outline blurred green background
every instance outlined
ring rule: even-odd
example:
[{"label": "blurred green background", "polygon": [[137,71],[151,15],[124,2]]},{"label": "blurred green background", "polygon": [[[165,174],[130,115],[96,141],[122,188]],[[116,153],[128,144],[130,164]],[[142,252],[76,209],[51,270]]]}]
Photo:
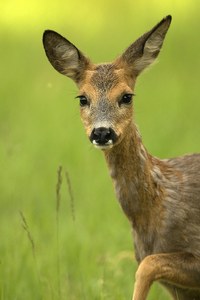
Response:
[{"label": "blurred green background", "polygon": [[[200,150],[199,129],[200,122],[199,118],[200,38],[200,0],[173,0],[163,1],[115,0],[93,1],[89,0],[57,1],[44,0],[26,1],[2,0],[0,4],[0,96],[0,282],[0,299],[5,300],[46,299],[50,300],[101,299],[124,300],[131,299],[136,264],[133,254],[131,229],[117,202],[102,153],[94,149],[87,140],[79,116],[79,104],[74,98],[77,92],[75,85],[68,79],[54,71],[45,57],[41,40],[44,29],[53,29],[65,36],[96,62],[109,61],[113,59],[138,37],[151,28],[167,14],[172,14],[173,20],[157,65],[140,77],[136,88],[135,113],[145,145],[152,154],[161,157],[170,157]],[[164,290],[155,284],[148,299],[170,299]],[[59,165],[63,167],[62,175],[63,181],[59,188],[60,198],[59,210],[56,210],[56,184],[58,180],[57,172]],[[74,202],[70,199],[65,171],[69,173]]]}]

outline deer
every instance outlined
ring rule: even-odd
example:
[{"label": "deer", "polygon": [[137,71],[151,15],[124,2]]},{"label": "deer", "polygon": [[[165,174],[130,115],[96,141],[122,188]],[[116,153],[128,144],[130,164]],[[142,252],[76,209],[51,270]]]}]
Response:
[{"label": "deer", "polygon": [[200,300],[200,154],[196,153],[168,159],[160,159],[150,154],[144,146],[137,126],[134,121],[134,93],[136,80],[140,73],[152,64],[156,60],[161,49],[167,32],[171,23],[172,18],[169,14],[149,31],[145,33],[134,42],[119,56],[112,62],[95,64],[87,57],[71,42],[53,30],[46,30],[43,35],[43,44],[48,59],[52,66],[60,73],[72,79],[77,86],[79,93],[77,97],[80,102],[80,114],[87,136],[92,144],[103,152],[114,186],[117,197],[122,208],[130,223],[133,234],[135,254],[138,265],[136,273],[132,300],[146,300],[152,285],[156,280],[167,289],[172,299],[183,300]]}]

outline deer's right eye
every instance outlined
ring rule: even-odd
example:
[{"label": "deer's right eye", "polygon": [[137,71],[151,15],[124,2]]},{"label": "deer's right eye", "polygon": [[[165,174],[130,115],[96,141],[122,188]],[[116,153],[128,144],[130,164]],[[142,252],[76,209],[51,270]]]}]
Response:
[{"label": "deer's right eye", "polygon": [[79,97],[80,105],[81,107],[89,105],[89,102],[87,98],[85,97],[87,96],[80,95],[82,96],[77,96],[78,99]]}]

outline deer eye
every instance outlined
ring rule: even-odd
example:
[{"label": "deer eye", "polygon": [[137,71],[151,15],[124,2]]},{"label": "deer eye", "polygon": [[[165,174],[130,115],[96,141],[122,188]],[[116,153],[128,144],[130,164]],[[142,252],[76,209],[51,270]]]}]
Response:
[{"label": "deer eye", "polygon": [[124,94],[121,99],[119,103],[120,104],[130,104],[132,102],[133,94]]},{"label": "deer eye", "polygon": [[82,95],[80,96],[75,97],[78,98],[79,98],[80,104],[81,107],[89,105],[89,102],[87,98],[85,97],[87,96]]}]

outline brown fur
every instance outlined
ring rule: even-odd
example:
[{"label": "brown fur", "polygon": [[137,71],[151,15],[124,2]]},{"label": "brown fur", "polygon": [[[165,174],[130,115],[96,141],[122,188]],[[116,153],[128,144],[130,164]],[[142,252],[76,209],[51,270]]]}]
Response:
[{"label": "brown fur", "polygon": [[73,79],[79,88],[80,96],[84,97],[85,104],[81,106],[81,117],[88,136],[91,140],[91,134],[94,130],[99,128],[114,132],[116,139],[111,139],[108,144],[103,145],[95,143],[97,147],[102,148],[114,183],[116,194],[124,212],[132,225],[134,238],[136,258],[139,264],[136,277],[133,300],[146,300],[150,287],[154,281],[160,281],[169,291],[174,299],[183,300],[200,300],[200,154],[194,154],[172,159],[161,160],[150,155],[143,145],[139,132],[133,121],[133,104],[121,102],[124,95],[133,93],[135,81],[140,72],[153,62],[159,53],[172,18],[168,16],[152,29],[137,40],[113,63],[94,65],[70,42],[58,34],[52,31],[45,32],[43,40],[46,53],[51,63],[55,69]]}]

